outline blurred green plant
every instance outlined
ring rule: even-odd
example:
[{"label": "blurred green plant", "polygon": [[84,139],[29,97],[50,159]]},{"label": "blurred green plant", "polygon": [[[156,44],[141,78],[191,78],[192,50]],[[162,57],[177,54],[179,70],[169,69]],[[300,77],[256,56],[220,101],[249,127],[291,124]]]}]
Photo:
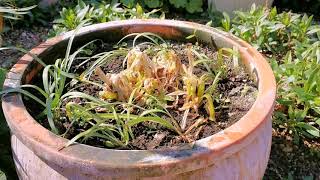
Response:
[{"label": "blurred green plant", "polygon": [[[12,5],[14,4],[8,3],[3,3],[2,1],[0,8],[1,18],[11,19],[16,20],[21,19],[23,15],[27,14],[30,10],[36,7],[36,5],[31,6],[23,8],[17,8]],[[1,5],[2,4],[4,5]]]},{"label": "blurred green plant", "polygon": [[278,86],[276,111],[274,116],[276,125],[289,127],[289,131],[294,134],[295,139],[298,140],[300,135],[311,138],[320,138],[320,25],[313,25],[312,16],[302,15],[289,12],[278,13],[276,8],[270,9],[253,5],[250,10],[245,12],[239,11],[235,12],[235,16],[231,21],[228,15],[224,13],[224,18],[221,23],[223,29],[232,33],[250,43],[267,57],[268,57],[275,74]]},{"label": "blurred green plant", "polygon": [[81,23],[85,21],[84,26],[96,23],[100,23],[117,20],[132,19],[138,18],[143,19],[150,18],[148,17],[153,17],[158,10],[155,9],[149,12],[145,13],[141,6],[138,4],[133,8],[122,8],[119,3],[107,4],[109,3],[97,3],[87,4],[80,0],[77,5],[73,8],[63,8],[60,13],[60,17],[54,21],[53,30],[49,34],[49,36],[55,36],[60,34],[74,29]]},{"label": "blurred green plant", "polygon": [[33,8],[37,6],[34,6],[36,5],[23,8],[18,8],[14,7],[12,3],[8,1],[2,1],[4,2],[0,2],[0,48],[2,45],[2,39],[1,34],[4,28],[4,19],[17,20],[21,19],[23,15],[27,14],[29,10],[33,9]]},{"label": "blurred green plant", "polygon": [[52,21],[54,16],[58,15],[59,10],[63,5],[64,7],[65,1],[63,0],[61,1],[57,4],[50,6],[42,6],[41,4],[41,0],[3,0],[3,3],[9,3],[11,7],[15,8],[20,7],[25,7],[36,6],[28,11],[24,16],[24,21],[18,21],[12,22],[10,23],[18,26],[21,25],[27,27],[29,27],[35,24],[37,24],[48,25],[50,21]]}]

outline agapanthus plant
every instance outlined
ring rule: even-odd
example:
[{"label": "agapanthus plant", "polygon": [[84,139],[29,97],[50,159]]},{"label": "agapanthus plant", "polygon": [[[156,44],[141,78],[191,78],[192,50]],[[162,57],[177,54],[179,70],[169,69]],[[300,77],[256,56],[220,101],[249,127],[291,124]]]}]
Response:
[{"label": "agapanthus plant", "polygon": [[[75,123],[79,128],[78,134],[73,137],[66,146],[80,140],[82,142],[92,138],[99,138],[105,146],[110,147],[125,148],[134,137],[132,128],[141,123],[155,123],[174,132],[185,142],[190,142],[199,135],[202,125],[211,121],[215,121],[215,109],[214,102],[215,90],[221,74],[225,73],[223,67],[217,68],[223,55],[223,51],[218,51],[218,57],[220,61],[216,61],[197,51],[194,45],[190,44],[184,48],[187,55],[187,62],[182,61],[175,50],[163,39],[159,35],[148,33],[133,33],[120,40],[116,49],[99,53],[89,57],[82,57],[90,45],[98,41],[91,41],[72,53],[71,52],[74,36],[70,38],[65,57],[57,60],[51,65],[47,65],[40,59],[33,55],[35,59],[44,66],[42,78],[44,90],[34,85],[22,85],[21,88],[5,90],[1,94],[16,92],[22,93],[43,105],[44,109],[38,118],[46,118],[51,129],[54,133],[66,136]],[[94,86],[101,89],[97,96],[78,91],[74,89],[69,90],[65,88],[69,83]],[[123,69],[117,73],[110,73],[103,70],[103,66],[109,63],[114,58],[123,58]],[[72,72],[74,62],[81,60],[80,66],[88,67],[84,72]],[[40,98],[23,89],[31,87],[44,96]],[[122,48],[121,43],[133,37],[132,46]],[[182,113],[182,118],[178,119],[172,115],[172,111]],[[58,126],[66,121],[69,125],[63,131]],[[203,68],[200,74],[194,71],[198,66]]]}]

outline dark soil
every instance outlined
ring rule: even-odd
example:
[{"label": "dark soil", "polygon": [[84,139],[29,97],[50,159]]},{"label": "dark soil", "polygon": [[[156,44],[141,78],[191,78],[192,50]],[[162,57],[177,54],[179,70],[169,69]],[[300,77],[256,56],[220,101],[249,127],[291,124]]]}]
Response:
[{"label": "dark soil", "polygon": [[285,127],[281,126],[281,128],[274,127],[273,132],[272,146],[269,163],[265,175],[264,179],[280,179],[278,180],[287,179],[301,179],[305,180],[309,179],[320,180],[320,141],[318,140],[305,139],[301,138],[296,140],[292,138],[293,136],[292,132]]},{"label": "dark soil", "polygon": [[[26,50],[29,50],[39,44],[47,38],[48,31],[48,27],[31,27],[33,28],[23,29],[14,29],[6,33],[2,34],[1,34],[3,41],[2,47],[18,47],[22,48]],[[3,51],[0,51],[0,68],[6,68],[8,69],[17,62],[17,61],[24,53],[19,52],[15,50],[7,50]]]}]

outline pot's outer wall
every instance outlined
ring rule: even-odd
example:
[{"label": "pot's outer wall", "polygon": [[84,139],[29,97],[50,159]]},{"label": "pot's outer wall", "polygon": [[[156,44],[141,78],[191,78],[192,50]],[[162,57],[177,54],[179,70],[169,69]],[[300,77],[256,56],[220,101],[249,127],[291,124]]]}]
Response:
[{"label": "pot's outer wall", "polygon": [[[2,105],[5,116],[12,133],[12,149],[18,173],[21,179],[161,179],[261,179],[266,168],[271,146],[271,116],[275,99],[276,86],[274,76],[270,67],[264,58],[253,48],[243,41],[227,33],[206,26],[193,23],[177,21],[151,19],[153,20],[135,20],[117,21],[89,26],[81,29],[75,41],[76,46],[97,38],[112,41],[117,40],[125,35],[135,32],[153,32],[170,39],[182,39],[196,31],[197,37],[203,42],[215,47],[231,47],[238,49],[242,57],[242,61],[257,80],[259,92],[256,101],[247,114],[232,126],[212,136],[196,141],[192,148],[181,150],[155,150],[151,151],[127,150],[112,150],[93,147],[81,144],[77,144],[66,148],[62,148],[68,140],[53,134],[34,120],[26,110],[20,95],[14,94],[4,96]],[[41,66],[33,62],[31,56],[25,55],[10,71],[4,84],[5,88],[17,87],[21,84],[30,82],[35,75],[41,70]],[[64,35],[49,40],[31,51],[48,62],[61,55],[61,50],[66,46],[68,38],[72,35],[72,31]]]}]

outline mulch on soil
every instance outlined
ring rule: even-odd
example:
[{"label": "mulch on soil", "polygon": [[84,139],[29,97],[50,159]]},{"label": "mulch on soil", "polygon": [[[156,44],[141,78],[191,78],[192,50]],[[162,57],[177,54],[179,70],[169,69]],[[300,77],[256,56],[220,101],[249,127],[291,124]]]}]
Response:
[{"label": "mulch on soil", "polygon": [[273,133],[272,146],[269,163],[265,175],[264,179],[290,179],[291,177],[294,179],[309,179],[320,180],[320,141],[300,138],[299,142],[295,142],[290,131],[286,129],[273,127]]}]

